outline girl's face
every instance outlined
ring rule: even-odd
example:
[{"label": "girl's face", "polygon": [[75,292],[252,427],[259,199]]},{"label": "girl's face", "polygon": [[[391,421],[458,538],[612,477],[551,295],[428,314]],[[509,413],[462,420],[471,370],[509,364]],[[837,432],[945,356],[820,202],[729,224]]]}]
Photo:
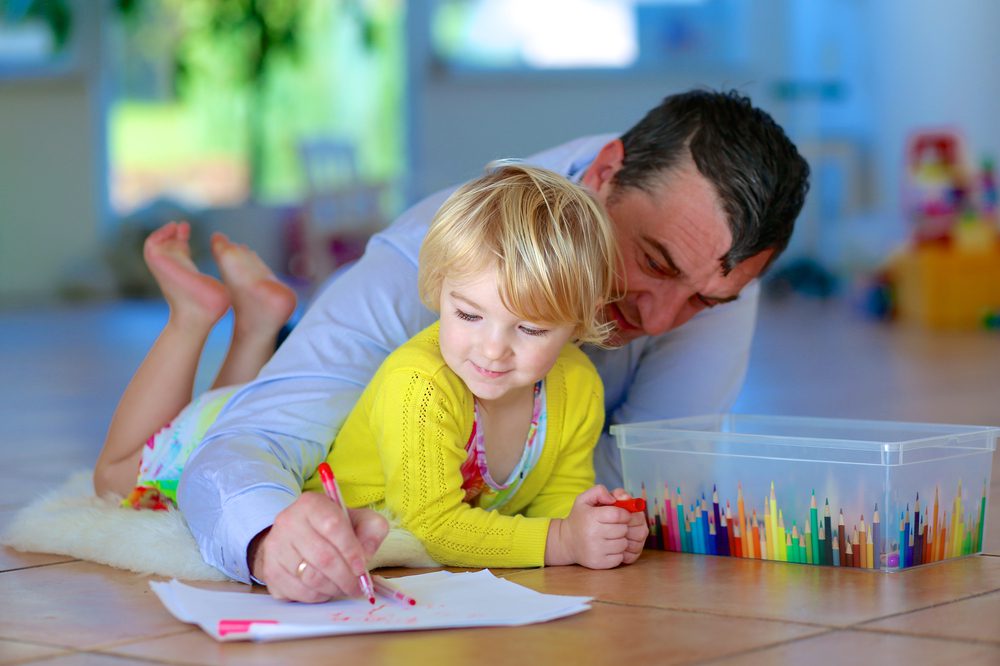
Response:
[{"label": "girl's face", "polygon": [[496,270],[491,268],[460,279],[447,278],[443,281],[440,299],[440,346],[445,362],[463,381],[480,401],[498,400],[519,389],[532,386],[546,375],[555,363],[562,347],[569,341],[574,327],[570,325],[555,325],[521,320],[502,304],[497,286]]}]

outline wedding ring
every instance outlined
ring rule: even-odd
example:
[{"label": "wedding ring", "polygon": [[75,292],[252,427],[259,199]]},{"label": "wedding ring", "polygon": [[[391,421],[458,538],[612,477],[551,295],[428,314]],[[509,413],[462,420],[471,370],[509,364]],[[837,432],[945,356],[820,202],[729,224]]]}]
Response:
[{"label": "wedding ring", "polygon": [[298,565],[296,569],[296,576],[300,578],[302,577],[308,566],[308,563],[303,559]]}]

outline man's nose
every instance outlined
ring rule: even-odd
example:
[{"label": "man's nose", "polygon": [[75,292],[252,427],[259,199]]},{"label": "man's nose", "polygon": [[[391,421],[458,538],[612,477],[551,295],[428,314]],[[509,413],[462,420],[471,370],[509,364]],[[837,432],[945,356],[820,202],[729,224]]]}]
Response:
[{"label": "man's nose", "polygon": [[690,299],[693,294],[687,293],[689,290],[665,286],[654,292],[648,292],[641,294],[637,301],[643,332],[648,335],[658,335],[674,328],[685,321],[684,316]]}]

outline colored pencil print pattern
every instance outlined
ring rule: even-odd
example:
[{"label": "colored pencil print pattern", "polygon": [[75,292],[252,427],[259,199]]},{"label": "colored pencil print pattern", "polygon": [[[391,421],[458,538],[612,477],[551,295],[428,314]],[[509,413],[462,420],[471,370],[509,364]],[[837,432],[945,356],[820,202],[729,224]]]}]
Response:
[{"label": "colored pencil print pattern", "polygon": [[960,480],[949,511],[941,503],[940,488],[935,489],[933,505],[921,504],[919,492],[899,515],[898,528],[894,517],[882,516],[876,502],[868,522],[862,513],[855,522],[840,508],[831,508],[829,498],[825,499],[821,508],[813,490],[808,509],[801,514],[789,513],[780,508],[774,482],[761,505],[748,507],[741,484],[737,484],[735,511],[729,499],[721,500],[718,487],[713,484],[711,500],[703,493],[689,501],[682,492],[682,486],[664,485],[662,502],[656,497],[649,501],[645,484],[638,493],[646,502],[646,516],[650,531],[645,547],[670,551],[831,566],[897,570],[980,552],[982,548],[987,500],[987,487],[985,481],[980,499],[967,512],[962,506],[962,485]]}]

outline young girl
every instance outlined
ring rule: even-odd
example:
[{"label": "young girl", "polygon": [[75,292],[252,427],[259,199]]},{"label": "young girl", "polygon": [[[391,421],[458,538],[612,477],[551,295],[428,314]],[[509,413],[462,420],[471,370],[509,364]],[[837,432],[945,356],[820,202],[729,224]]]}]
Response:
[{"label": "young girl", "polygon": [[[434,560],[446,565],[518,567],[576,563],[601,569],[636,560],[648,531],[643,517],[609,505],[617,498],[595,483],[591,456],[604,422],[603,387],[594,367],[576,344],[604,342],[610,327],[598,320],[602,305],[612,299],[618,258],[613,232],[602,210],[586,191],[556,174],[534,167],[506,165],[456,191],[439,210],[420,249],[418,283],[423,303],[440,314],[440,320],[394,351],[380,367],[341,429],[328,457],[348,506],[381,508],[420,540]],[[305,483],[306,490],[322,491],[316,475]]]}]

